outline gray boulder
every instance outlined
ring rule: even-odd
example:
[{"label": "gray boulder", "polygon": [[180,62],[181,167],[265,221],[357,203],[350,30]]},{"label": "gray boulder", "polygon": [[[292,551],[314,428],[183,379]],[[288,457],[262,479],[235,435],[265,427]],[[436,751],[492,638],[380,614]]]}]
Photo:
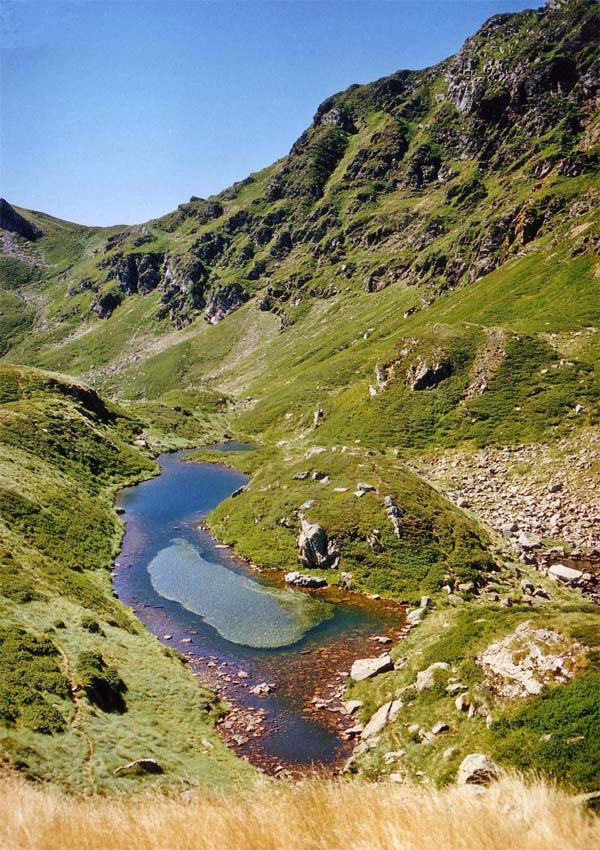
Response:
[{"label": "gray boulder", "polygon": [[374,658],[357,659],[352,666],[350,676],[355,681],[362,681],[369,678],[372,678],[382,673],[393,670],[393,663],[391,657],[387,654]]},{"label": "gray boulder", "polygon": [[552,564],[548,570],[548,576],[565,583],[574,583],[581,579],[584,575],[582,571],[568,567],[562,564]]},{"label": "gray boulder", "polygon": [[460,766],[457,775],[457,783],[460,785],[487,785],[500,778],[500,768],[489,757],[484,754],[478,753],[471,753],[465,757]]},{"label": "gray boulder", "polygon": [[122,776],[120,775],[130,776],[143,775],[144,773],[159,774],[165,773],[160,764],[154,758],[141,758],[119,767],[113,771],[113,776]]},{"label": "gray boulder", "polygon": [[332,541],[329,541],[325,529],[317,523],[311,523],[301,517],[301,530],[297,540],[298,550],[298,558],[306,568],[320,568],[335,567],[339,562],[339,555]]},{"label": "gray boulder", "polygon": [[426,607],[421,607],[409,611],[406,617],[407,623],[411,625],[411,626],[415,626],[419,624],[425,615],[426,611]]},{"label": "gray boulder", "polygon": [[384,728],[388,722],[393,722],[397,717],[399,712],[403,705],[402,700],[394,700],[383,705],[374,713],[361,733],[362,738],[365,739],[379,734]]},{"label": "gray boulder", "polygon": [[434,687],[435,683],[436,674],[440,671],[446,672],[450,670],[450,665],[445,662],[434,662],[425,670],[418,673],[416,680],[415,687],[418,692]]},{"label": "gray boulder", "polygon": [[327,585],[326,579],[306,575],[296,571],[292,571],[285,575],[285,583],[292,585],[307,588],[319,588]]}]

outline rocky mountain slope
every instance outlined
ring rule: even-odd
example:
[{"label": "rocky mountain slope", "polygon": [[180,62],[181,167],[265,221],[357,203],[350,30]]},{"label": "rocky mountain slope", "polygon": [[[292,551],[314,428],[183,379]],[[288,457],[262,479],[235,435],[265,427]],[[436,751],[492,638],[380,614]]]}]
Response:
[{"label": "rocky mountain slope", "polygon": [[[244,493],[220,506],[210,520],[221,538],[257,564],[297,570],[365,592],[389,595],[414,606],[411,636],[391,653],[397,669],[348,687],[361,704],[357,724],[364,726],[387,704],[379,734],[365,735],[351,769],[370,775],[453,776],[468,750],[479,747],[504,762],[539,767],[591,788],[593,696],[597,673],[597,610],[571,583],[597,594],[598,506],[594,485],[600,466],[598,444],[600,262],[598,258],[598,13],[593,1],[570,0],[489,20],[455,57],[424,71],[405,71],[334,95],[320,106],[311,125],[282,160],[210,199],[192,198],[171,214],[136,227],[85,228],[3,202],[0,271],[0,351],[5,361],[67,372],[119,402],[151,448],[201,444],[210,420],[213,435],[226,430],[257,445],[257,451],[223,457],[253,474]],[[495,691],[480,661],[493,644],[547,627],[546,649],[568,661],[573,643],[583,646],[574,676],[540,681],[540,691],[516,702]],[[303,520],[327,546],[312,563],[299,539]],[[417,678],[436,662],[429,687],[419,688]],[[554,561],[578,574],[546,574]],[[556,716],[570,717],[558,733]],[[433,733],[433,720],[449,728]]]}]

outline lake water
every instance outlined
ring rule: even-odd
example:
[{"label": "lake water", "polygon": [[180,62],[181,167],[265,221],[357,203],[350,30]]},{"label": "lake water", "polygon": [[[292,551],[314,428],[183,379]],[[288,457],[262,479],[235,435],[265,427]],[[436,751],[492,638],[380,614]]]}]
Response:
[{"label": "lake water", "polygon": [[[200,679],[216,688],[233,709],[221,726],[225,739],[244,756],[267,769],[333,765],[349,754],[350,746],[340,733],[353,722],[339,713],[341,689],[353,658],[381,654],[382,646],[372,641],[373,635],[389,635],[396,638],[404,620],[399,606],[370,601],[359,595],[335,589],[310,593],[283,587],[280,577],[258,573],[217,543],[199,524],[215,506],[247,482],[247,477],[223,465],[186,462],[187,451],[160,456],[161,475],[120,492],[117,503],[125,512],[126,531],[120,556],[115,564],[114,583],[118,597],[129,606],[162,642],[188,655],[190,666]],[[265,682],[275,685],[275,692],[262,696],[249,693],[255,685]],[[281,568],[296,569],[293,562]],[[227,444],[227,449],[246,447]]]}]

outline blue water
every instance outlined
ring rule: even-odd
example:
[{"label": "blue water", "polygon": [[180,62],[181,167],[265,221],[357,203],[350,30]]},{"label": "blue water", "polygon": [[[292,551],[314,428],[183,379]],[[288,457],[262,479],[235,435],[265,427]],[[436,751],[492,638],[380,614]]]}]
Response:
[{"label": "blue water", "polygon": [[[191,667],[201,675],[208,660],[233,675],[224,677],[222,690],[231,703],[268,711],[266,734],[249,744],[249,749],[290,765],[327,764],[339,759],[347,747],[332,727],[331,716],[322,720],[306,711],[312,695],[324,685],[323,677],[336,676],[342,668],[336,665],[336,652],[347,653],[355,645],[363,650],[368,637],[399,621],[397,613],[369,611],[347,603],[331,604],[318,595],[275,586],[224,549],[198,524],[218,504],[247,482],[247,477],[223,465],[185,461],[186,451],[160,456],[161,475],[120,492],[117,504],[125,510],[126,531],[120,556],[115,565],[114,586],[120,599],[133,607],[142,621],[166,644],[189,654]],[[263,698],[249,694],[252,685],[265,681],[279,684],[275,693]],[[248,674],[242,683],[235,677],[239,669]],[[248,447],[225,444],[229,451]],[[284,564],[285,568],[296,569],[296,564]]]}]

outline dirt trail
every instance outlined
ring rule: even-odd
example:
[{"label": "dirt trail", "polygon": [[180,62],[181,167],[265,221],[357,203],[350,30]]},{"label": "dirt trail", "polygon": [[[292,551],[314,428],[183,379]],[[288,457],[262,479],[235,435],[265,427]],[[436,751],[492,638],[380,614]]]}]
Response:
[{"label": "dirt trail", "polygon": [[92,738],[86,733],[82,727],[85,716],[85,702],[80,690],[74,681],[68,657],[61,647],[57,647],[61,659],[63,671],[68,679],[69,688],[73,701],[75,707],[75,711],[71,719],[70,724],[73,731],[81,737],[86,742],[87,754],[85,762],[85,769],[89,779],[91,789],[95,793],[97,790],[93,768],[94,746]]}]

